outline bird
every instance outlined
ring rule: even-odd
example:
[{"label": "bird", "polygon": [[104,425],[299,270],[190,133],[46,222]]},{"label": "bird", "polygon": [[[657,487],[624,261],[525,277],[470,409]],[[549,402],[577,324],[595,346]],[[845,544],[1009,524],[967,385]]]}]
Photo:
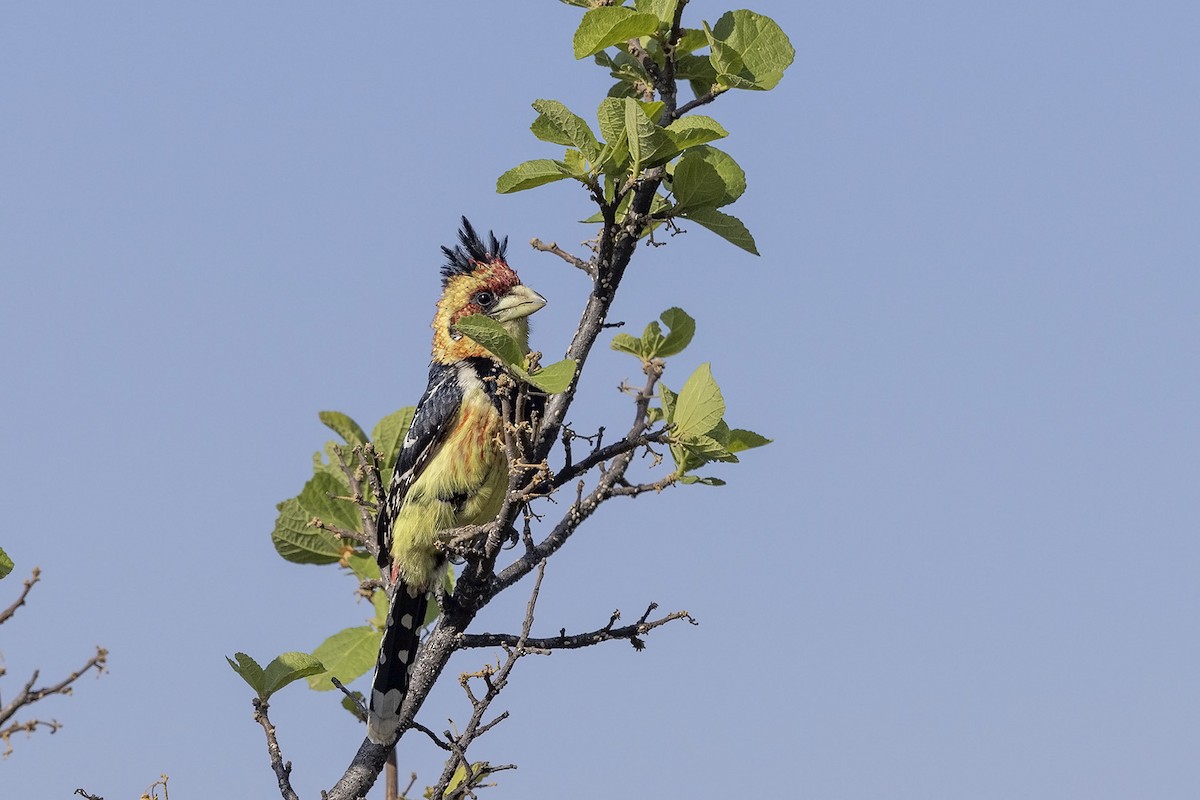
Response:
[{"label": "bird", "polygon": [[436,547],[440,533],[463,526],[487,524],[500,512],[507,488],[509,471],[503,440],[503,420],[496,379],[505,368],[488,350],[455,329],[456,322],[469,315],[484,314],[499,323],[518,343],[524,353],[529,351],[529,316],[545,306],[546,299],[523,283],[506,261],[507,236],[500,242],[493,231],[484,242],[464,215],[455,247],[443,247],[442,292],[432,324],[434,332],[427,387],[419,402],[397,458],[391,480],[377,516],[380,571],[390,575],[393,592],[368,704],[368,738],[376,744],[391,745],[399,735],[399,712],[407,690],[431,593],[443,582],[448,560]]}]

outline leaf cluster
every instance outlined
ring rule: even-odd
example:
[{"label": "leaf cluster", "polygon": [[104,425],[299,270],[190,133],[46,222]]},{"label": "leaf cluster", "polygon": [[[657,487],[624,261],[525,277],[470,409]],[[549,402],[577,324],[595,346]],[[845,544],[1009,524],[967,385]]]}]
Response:
[{"label": "leaf cluster", "polygon": [[[497,178],[497,192],[510,193],[572,178],[590,191],[601,211],[583,221],[594,222],[625,219],[630,213],[635,187],[654,169],[663,170],[641,235],[650,235],[660,224],[675,227],[680,219],[693,221],[750,253],[758,254],[754,239],[739,219],[721,210],[738,199],[746,189],[745,173],[729,154],[709,144],[730,135],[713,117],[683,114],[731,89],[769,90],[775,87],[794,58],[794,49],[780,27],[768,17],[745,10],[726,12],[713,26],[703,22],[700,31],[678,28],[679,0],[638,0],[632,9],[618,3],[588,8],[574,35],[574,53],[577,60],[590,56],[618,80],[596,111],[597,134],[589,124],[559,101],[540,99],[532,104],[538,114],[530,129],[539,140],[567,147],[561,159],[534,159],[515,166]],[[674,82],[685,78],[697,97],[689,104],[678,106]]]},{"label": "leaf cluster", "polygon": [[[770,443],[769,439],[749,430],[730,428],[724,419],[725,403],[718,384],[712,374],[710,363],[700,365],[685,382],[679,393],[671,391],[661,379],[657,384],[658,405],[648,408],[650,423],[666,422],[670,427],[669,447],[676,467],[675,475],[679,482],[709,485],[725,485],[721,479],[688,474],[693,470],[715,461],[736,463],[738,459],[735,453]],[[660,314],[661,323],[653,321],[647,325],[640,339],[628,334],[616,334],[611,343],[612,349],[637,356],[645,364],[679,354],[691,341],[695,332],[695,320],[680,308],[673,307]],[[669,329],[664,335],[662,325]]]}]

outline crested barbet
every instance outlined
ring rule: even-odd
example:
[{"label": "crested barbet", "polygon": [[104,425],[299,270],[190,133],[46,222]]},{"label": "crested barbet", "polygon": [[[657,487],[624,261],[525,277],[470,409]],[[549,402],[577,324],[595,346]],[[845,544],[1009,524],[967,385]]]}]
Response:
[{"label": "crested barbet", "polygon": [[482,313],[499,323],[518,342],[523,352],[528,352],[528,317],[546,304],[545,298],[521,283],[517,274],[505,261],[507,238],[499,242],[493,233],[484,242],[464,216],[456,247],[442,247],[447,260],[442,269],[442,292],[432,324],[434,332],[428,383],[397,457],[393,475],[378,515],[379,562],[394,589],[368,704],[368,738],[377,744],[391,745],[399,734],[400,713],[419,645],[419,635],[432,594],[444,579],[448,561],[437,545],[441,533],[464,526],[488,524],[500,511],[506,494],[509,473],[497,379],[505,368],[483,346],[456,330],[455,324],[464,317]]}]

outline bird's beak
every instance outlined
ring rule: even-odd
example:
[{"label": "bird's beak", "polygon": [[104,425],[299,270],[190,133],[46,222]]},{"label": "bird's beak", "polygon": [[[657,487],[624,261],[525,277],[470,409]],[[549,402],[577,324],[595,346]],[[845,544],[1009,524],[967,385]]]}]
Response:
[{"label": "bird's beak", "polygon": [[547,301],[541,295],[521,283],[510,289],[497,303],[491,311],[490,316],[499,322],[506,322],[529,316],[545,306]]}]

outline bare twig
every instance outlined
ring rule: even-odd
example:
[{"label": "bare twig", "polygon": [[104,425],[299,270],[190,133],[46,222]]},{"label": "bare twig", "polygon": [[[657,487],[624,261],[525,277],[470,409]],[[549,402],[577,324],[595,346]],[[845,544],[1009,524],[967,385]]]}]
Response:
[{"label": "bare twig", "polygon": [[586,261],[560,248],[555,242],[545,243],[537,238],[532,238],[530,244],[533,248],[540,251],[554,254],[573,266],[589,275],[594,277],[596,273],[596,269],[595,264],[590,261]]},{"label": "bare twig", "polygon": [[341,691],[345,696],[357,709],[356,714],[360,722],[366,722],[367,718],[367,710],[363,702],[358,695],[352,692],[336,677],[331,677],[331,681],[335,687]]},{"label": "bare twig", "polygon": [[256,697],[253,701],[255,721],[261,725],[265,733],[271,766],[276,775],[279,789],[284,800],[299,800],[298,796],[290,784],[290,776],[292,768],[291,762],[284,761],[276,735],[275,727],[270,721],[268,715],[269,703]]},{"label": "bare twig", "polygon": [[[627,640],[635,643],[635,648],[641,650],[639,637],[656,628],[678,619],[686,619],[692,626],[699,623],[686,611],[676,611],[656,620],[648,621],[645,616],[636,623],[618,628],[609,625],[591,632],[540,638],[524,638],[524,646],[529,650],[535,649],[547,651],[566,649],[577,649],[615,640]],[[504,646],[515,646],[521,639],[520,635],[506,634],[481,633],[464,635],[461,648],[474,648]]]},{"label": "bare twig", "polygon": [[676,119],[697,108],[712,102],[727,90],[723,87],[715,86],[704,94],[692,100],[677,108],[672,116]]},{"label": "bare twig", "polygon": [[[39,688],[33,688],[41,672],[36,670],[15,697],[0,709],[0,725],[7,723],[20,709],[37,702],[48,696],[57,694],[68,695],[72,693],[72,684],[90,670],[94,670],[99,674],[104,673],[108,652],[103,648],[97,647],[96,652],[83,666],[55,684]],[[56,731],[59,723],[37,721],[40,725],[49,726]],[[12,731],[5,729],[0,731],[0,738],[6,739]],[[30,733],[34,728],[26,728]]]},{"label": "bare twig", "polygon": [[0,624],[2,624],[12,617],[19,608],[25,604],[26,599],[34,585],[40,581],[40,568],[35,566],[32,571],[31,577],[23,582],[23,588],[21,593],[16,601],[0,613]]},{"label": "bare twig", "polygon": [[622,454],[653,443],[662,444],[666,443],[668,432],[664,429],[655,432],[621,440],[601,449],[594,451],[585,458],[575,464],[566,466],[553,476],[551,484],[554,488],[559,488],[575,478],[585,473],[593,467]]}]

